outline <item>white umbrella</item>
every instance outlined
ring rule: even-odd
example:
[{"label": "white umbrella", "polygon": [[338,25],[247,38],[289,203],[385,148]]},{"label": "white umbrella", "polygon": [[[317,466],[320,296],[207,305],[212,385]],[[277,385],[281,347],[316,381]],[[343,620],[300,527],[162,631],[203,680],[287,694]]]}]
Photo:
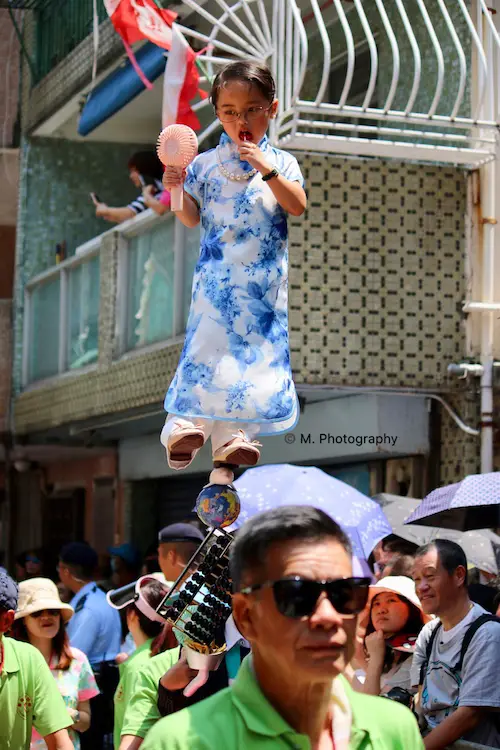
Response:
[{"label": "white umbrella", "polygon": [[497,575],[499,571],[500,543],[500,536],[488,529],[463,532],[445,528],[413,524],[409,525],[404,524],[405,519],[420,505],[421,501],[416,499],[381,493],[373,497],[380,505],[393,529],[393,533],[402,538],[420,545],[426,544],[436,538],[447,539],[455,542],[461,546],[465,553],[469,563],[486,572]]}]

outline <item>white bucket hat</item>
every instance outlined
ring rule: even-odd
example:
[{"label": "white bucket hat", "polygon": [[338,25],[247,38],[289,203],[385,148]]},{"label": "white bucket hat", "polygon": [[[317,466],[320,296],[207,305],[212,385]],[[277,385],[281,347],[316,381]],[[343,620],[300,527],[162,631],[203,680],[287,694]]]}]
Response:
[{"label": "white bucket hat", "polygon": [[432,618],[423,612],[421,603],[416,593],[414,581],[406,576],[388,576],[383,578],[369,588],[369,600],[370,608],[373,600],[379,593],[386,592],[394,593],[406,599],[420,611],[423,623],[427,622]]},{"label": "white bucket hat", "polygon": [[64,622],[67,623],[74,613],[74,609],[68,604],[62,602],[59,596],[58,590],[54,582],[46,578],[34,578],[19,583],[19,590],[18,607],[15,616],[16,620],[44,610],[60,610]]}]

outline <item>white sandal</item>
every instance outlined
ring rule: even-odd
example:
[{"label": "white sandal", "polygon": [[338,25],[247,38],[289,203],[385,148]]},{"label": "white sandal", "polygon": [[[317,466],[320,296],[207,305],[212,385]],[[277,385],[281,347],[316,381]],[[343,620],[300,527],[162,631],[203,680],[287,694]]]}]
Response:
[{"label": "white sandal", "polygon": [[257,441],[249,441],[244,432],[240,430],[234,435],[232,440],[217,449],[213,454],[213,462],[222,462],[234,465],[243,466],[252,466],[256,465],[260,457],[260,453],[259,448],[263,446]]},{"label": "white sandal", "polygon": [[176,423],[169,436],[166,447],[169,456],[169,460],[178,463],[190,462],[193,457],[193,453],[201,448],[205,442],[205,434],[201,427],[194,425],[183,425]]}]

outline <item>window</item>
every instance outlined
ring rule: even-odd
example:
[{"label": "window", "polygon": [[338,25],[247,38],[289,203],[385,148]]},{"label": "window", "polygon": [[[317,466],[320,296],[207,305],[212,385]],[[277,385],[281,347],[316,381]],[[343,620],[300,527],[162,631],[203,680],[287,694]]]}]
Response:
[{"label": "window", "polygon": [[98,357],[100,286],[100,258],[96,251],[99,245],[95,243],[84,255],[75,255],[61,264],[50,269],[28,283],[26,289],[25,329],[23,351],[23,381],[25,385],[95,363]]},{"label": "window", "polygon": [[100,268],[99,257],[94,257],[89,261],[81,264],[69,272],[68,277],[69,312],[68,321],[67,352],[66,351],[68,369],[75,369],[96,362],[98,357],[98,327],[100,287]]},{"label": "window", "polygon": [[128,350],[171,338],[174,334],[174,238],[175,226],[173,218],[163,223],[146,233],[132,237],[129,241],[127,264],[128,294],[126,332],[126,349]]},{"label": "window", "polygon": [[30,382],[43,379],[57,374],[59,370],[59,340],[60,318],[60,292],[61,286],[60,275],[38,286],[32,291],[30,309],[30,331],[28,377]]}]

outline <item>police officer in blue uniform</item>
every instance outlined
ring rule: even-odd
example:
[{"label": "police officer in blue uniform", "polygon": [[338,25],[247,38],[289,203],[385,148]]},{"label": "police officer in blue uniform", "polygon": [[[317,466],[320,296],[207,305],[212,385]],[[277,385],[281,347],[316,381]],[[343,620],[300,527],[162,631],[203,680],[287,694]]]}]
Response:
[{"label": "police officer in blue uniform", "polygon": [[87,656],[94,671],[101,694],[91,701],[91,725],[88,731],[81,735],[81,750],[106,750],[112,747],[113,719],[113,698],[119,679],[118,667],[115,660],[121,645],[121,625],[118,611],[110,607],[103,592],[94,581],[94,576],[98,562],[97,554],[88,544],[81,542],[73,542],[64,546],[60,552],[58,570],[61,582],[75,594],[70,603],[76,612],[67,627],[71,645],[83,651]]}]

